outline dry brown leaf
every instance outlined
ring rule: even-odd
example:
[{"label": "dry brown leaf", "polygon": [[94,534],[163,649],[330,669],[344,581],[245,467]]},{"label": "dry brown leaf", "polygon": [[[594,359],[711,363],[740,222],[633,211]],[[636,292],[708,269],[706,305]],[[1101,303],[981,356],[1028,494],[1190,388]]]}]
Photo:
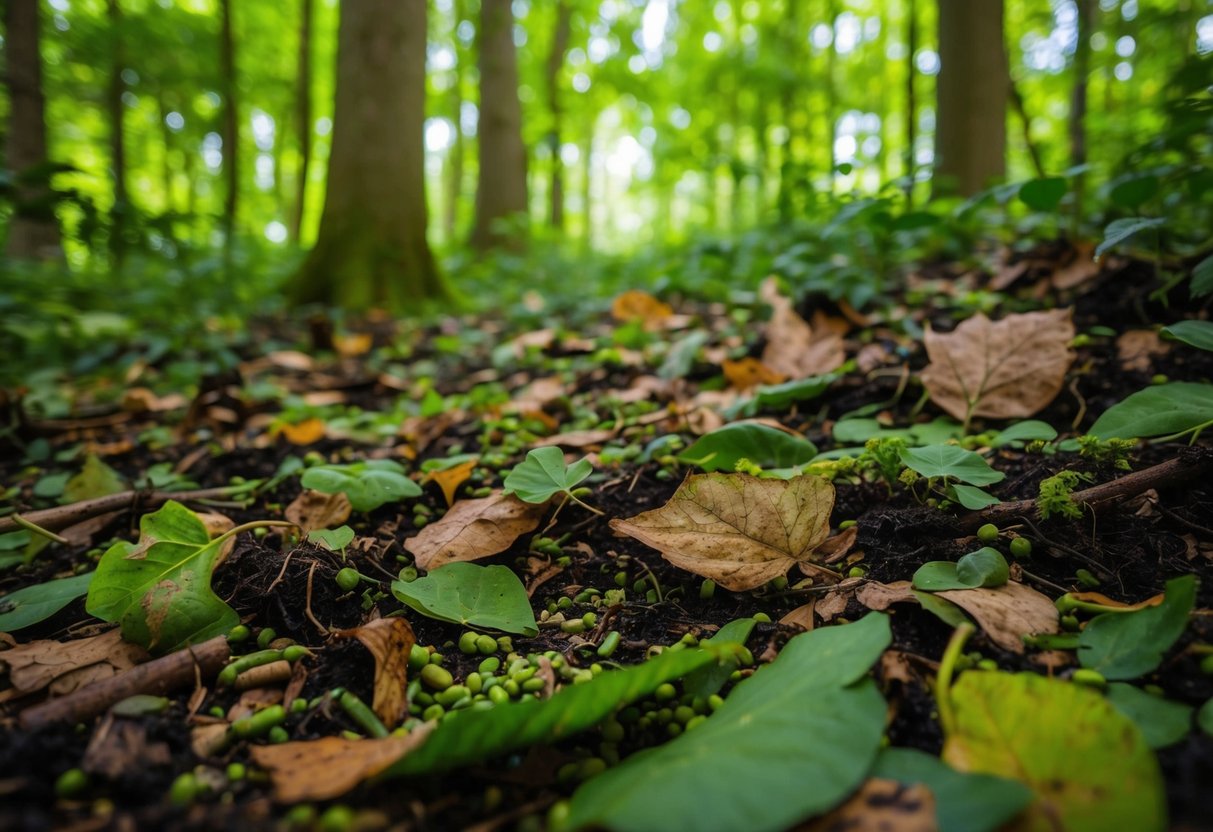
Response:
[{"label": "dry brown leaf", "polygon": [[1054,271],[1050,281],[1054,289],[1063,290],[1076,287],[1098,276],[1101,271],[1101,263],[1094,259],[1095,243],[1085,242],[1075,244],[1074,258],[1069,264]]},{"label": "dry brown leaf", "polygon": [[883,611],[893,604],[906,602],[919,603],[912,590],[912,585],[910,581],[899,581],[887,584],[876,581],[869,581],[856,592],[856,597],[859,602],[869,609],[877,611]]},{"label": "dry brown leaf", "polygon": [[332,337],[333,346],[339,355],[346,358],[359,356],[369,352],[373,344],[373,337],[371,333],[351,333],[349,334],[337,334]]},{"label": "dry brown leaf", "polygon": [[407,665],[411,649],[416,643],[416,638],[409,623],[402,617],[379,618],[355,629],[336,632],[337,637],[355,637],[371,654],[375,661],[372,709],[389,730],[395,728],[407,715]]},{"label": "dry brown leaf", "polygon": [[935,832],[939,829],[933,793],[923,784],[906,785],[894,780],[870,778],[847,800],[824,816],[796,827],[796,832],[897,832]]},{"label": "dry brown leaf", "polygon": [[810,631],[814,629],[814,611],[815,601],[811,598],[808,602],[792,610],[780,618],[778,622],[781,625],[798,627],[803,630]]},{"label": "dry brown leaf", "polygon": [[648,293],[638,290],[629,290],[617,296],[612,303],[612,316],[619,321],[629,321],[639,319],[647,329],[654,329],[663,325],[665,320],[674,315],[671,307]]},{"label": "dry brown leaf", "polygon": [[479,458],[475,458],[446,469],[432,472],[427,476],[427,480],[437,483],[443,494],[448,507],[453,505],[458,487],[469,479],[476,466],[479,462]]},{"label": "dry brown leaf", "polygon": [[1050,403],[1061,389],[1067,372],[1076,354],[1068,347],[1075,333],[1069,308],[1010,315],[994,323],[980,313],[964,321],[951,333],[937,333],[928,328],[924,340],[931,363],[922,371],[922,381],[933,401],[956,420],[967,421],[974,416],[994,418],[1023,418],[1033,415]]},{"label": "dry brown leaf", "polygon": [[403,546],[415,556],[417,566],[427,571],[448,563],[481,559],[504,551],[521,535],[537,527],[546,505],[525,503],[513,495],[504,495],[500,489],[485,498],[457,501],[440,520],[425,527],[415,536],[406,540]]},{"label": "dry brown leaf", "polygon": [[818,553],[824,563],[831,564],[843,559],[853,547],[858,535],[858,526],[852,526],[828,538],[818,547]]},{"label": "dry brown leaf", "polygon": [[122,641],[120,630],[114,629],[96,636],[64,642],[48,640],[34,641],[0,652],[0,664],[8,667],[10,686],[23,694],[30,694],[48,687],[57,695],[68,693],[87,683],[112,676],[131,668],[147,658],[147,652],[136,645]]},{"label": "dry brown leaf", "polygon": [[590,430],[571,431],[539,439],[533,443],[533,447],[556,446],[578,449],[601,445],[618,435],[615,429],[594,429]]},{"label": "dry brown leaf", "polygon": [[1122,370],[1128,371],[1147,372],[1151,370],[1157,357],[1164,355],[1170,350],[1170,345],[1162,340],[1154,330],[1139,329],[1124,332],[1116,340],[1118,361]]},{"label": "dry brown leaf", "polygon": [[520,359],[524,357],[528,349],[536,349],[540,351],[545,351],[551,347],[555,340],[556,332],[551,327],[520,334],[510,342],[516,357]]},{"label": "dry brown leaf", "polygon": [[760,295],[765,302],[772,306],[773,312],[765,331],[766,343],[762,357],[763,363],[786,378],[797,379],[829,372],[839,367],[846,359],[838,326],[825,324],[825,317],[817,319],[823,324],[818,333],[794,310],[792,301],[779,293],[776,278],[768,277],[760,286]]},{"label": "dry brown leaf", "polygon": [[326,494],[306,489],[285,509],[284,515],[287,520],[297,525],[306,533],[316,530],[333,528],[346,522],[351,515],[352,507],[348,498],[344,493]]},{"label": "dry brown leaf", "polygon": [[769,385],[778,384],[784,381],[786,377],[781,373],[773,369],[761,361],[748,356],[738,360],[725,359],[721,364],[723,374],[731,387],[738,390],[746,390],[758,385]]},{"label": "dry brown leaf", "polygon": [[146,723],[107,714],[92,734],[81,763],[81,768],[89,774],[116,780],[128,772],[171,765],[172,755],[166,742],[148,740]]},{"label": "dry brown leaf", "polygon": [[1052,601],[1045,595],[1021,583],[1011,582],[1001,587],[941,591],[933,594],[951,602],[970,614],[991,640],[1004,649],[1022,655],[1025,651],[1022,639],[1024,635],[1055,633],[1059,631],[1058,612]]},{"label": "dry brown leaf", "polygon": [[280,350],[268,353],[266,357],[273,365],[282,369],[292,370],[300,372],[310,372],[314,365],[313,359],[307,354],[299,351],[289,350]]},{"label": "dry brown leaf", "polygon": [[733,591],[751,590],[778,576],[785,575],[792,566],[810,559],[829,533],[829,519],[834,500],[834,487],[829,481],[811,475],[788,480],[761,479],[744,474],[709,473],[688,476],[664,506],[624,520],[616,519],[609,524],[615,532],[635,538],[658,550],[670,562]]},{"label": "dry brown leaf", "polygon": [[273,800],[285,804],[334,799],[348,792],[366,780],[385,770],[407,753],[421,746],[436,723],[425,723],[403,736],[391,736],[379,739],[350,740],[339,737],[325,737],[317,740],[255,746],[250,749],[253,762],[269,774],[273,790]]},{"label": "dry brown leaf", "polygon": [[295,424],[282,424],[276,432],[292,444],[301,446],[315,443],[325,436],[326,425],[323,420],[316,418],[311,418]]}]

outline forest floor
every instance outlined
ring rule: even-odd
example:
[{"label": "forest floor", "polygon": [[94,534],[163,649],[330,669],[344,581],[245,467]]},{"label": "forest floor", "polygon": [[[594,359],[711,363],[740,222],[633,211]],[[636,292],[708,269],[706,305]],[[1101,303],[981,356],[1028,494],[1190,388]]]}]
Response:
[{"label": "forest floor", "polygon": [[[993,275],[942,264],[916,274],[886,310],[863,313],[814,297],[793,306],[771,287],[733,305],[630,294],[605,311],[534,327],[503,318],[457,319],[426,329],[381,317],[339,325],[255,321],[262,347],[185,395],[164,366],[134,366],[119,383],[77,387],[77,416],[42,420],[9,395],[0,471],[9,509],[0,515],[3,596],[127,556],[168,493],[231,524],[289,520],[313,534],[279,525],[239,534],[213,570],[213,591],[250,633],[232,655],[299,644],[309,652],[233,686],[214,679],[228,652],[105,701],[74,693],[128,677],[148,658],[98,618],[157,633],[155,591],[119,613],[79,587],[1,639],[0,829],[200,828],[558,829],[566,815],[626,830],[667,825],[661,809],[628,816],[628,798],[595,815],[587,785],[625,771],[641,748],[678,745],[733,715],[731,694],[772,675],[789,640],[860,627],[871,609],[887,615],[892,637],[869,666],[881,699],[870,750],[835,796],[783,816],[758,807],[816,788],[811,760],[789,790],[777,770],[799,758],[776,756],[744,786],[753,828],[785,828],[844,801],[850,816],[938,820],[939,828],[991,828],[1017,813],[1118,811],[1118,788],[1146,804],[1158,774],[1170,829],[1213,829],[1213,736],[1209,735],[1213,631],[1213,454],[1206,440],[1076,443],[1109,408],[1145,387],[1213,379],[1213,352],[1158,338],[1157,327],[1199,314],[1183,286],[1160,298],[1150,266],[1123,258],[1088,269],[1063,245],[1018,256]],[[948,420],[946,382],[932,384],[923,332],[948,333],[982,308],[1030,335],[1000,360],[1040,362],[1042,400],[1032,414]],[[981,763],[962,701],[940,707],[935,679],[942,669],[962,678],[1027,672],[1079,691],[1078,710],[1110,700],[1129,721],[1129,750],[1101,736],[1097,717],[1078,734],[1033,728],[1025,715],[1083,723],[1085,711],[1052,716],[1052,688],[1015,715],[1027,743],[1061,742],[1055,760],[1033,762],[1012,742]],[[696,647],[730,622],[757,616],[714,695],[669,671],[626,694],[577,734],[502,722],[515,741],[452,734],[462,716],[543,700]],[[954,770],[1018,776],[1032,791],[1008,810],[967,805],[971,822],[956,827],[940,789],[882,802],[866,790],[882,730],[888,745],[943,757]],[[425,614],[401,598],[426,565],[470,561],[505,567],[522,581],[538,627],[477,624],[477,600],[463,599],[464,624]],[[1159,639],[1159,656],[1135,671],[1078,658],[1093,620],[1175,608],[1183,575],[1199,581],[1174,635],[1146,620],[1129,638]],[[794,526],[817,504],[809,546],[785,552],[745,522],[788,496],[805,479],[832,484],[832,509],[819,490],[772,523]],[[558,470],[548,495],[501,494],[510,470],[538,447],[561,447],[568,462],[588,458],[592,474]],[[1010,570],[932,597],[920,568],[990,548]],[[1003,477],[931,476],[906,448],[966,448]],[[472,747],[403,779],[363,780],[447,735]],[[714,792],[732,801],[727,747],[697,759],[698,800],[715,813]],[[1075,471],[1067,492],[1113,484],[1084,503],[1041,517],[1041,483]],[[834,749],[827,728],[792,742],[848,761],[867,740]],[[681,489],[736,488],[742,513],[730,521],[720,502]],[[958,506],[965,481],[1001,500],[985,509]],[[385,485],[340,465],[387,459]],[[344,689],[400,733],[385,739],[355,739],[380,730]],[[976,632],[945,659],[955,628],[967,616]],[[1033,346],[1061,335],[1064,367]],[[756,430],[691,447],[730,423]],[[704,549],[717,520],[742,531]],[[671,537],[677,521],[697,524],[698,543]],[[670,805],[688,799],[671,765]],[[13,525],[14,511],[62,541]],[[1087,271],[1078,285],[1057,288],[1066,269]],[[333,467],[305,490],[299,471]],[[1137,700],[1140,692],[1170,707],[1163,717]],[[76,697],[67,709],[47,717],[43,704]],[[1062,596],[1097,606],[1057,611]],[[680,521],[647,515],[671,502]],[[1121,768],[1146,742],[1141,768]],[[1130,614],[1104,611],[1141,602],[1153,604]],[[0,598],[0,631],[15,611]],[[1031,417],[1020,438],[1000,432]],[[231,728],[261,712],[265,725]],[[869,690],[856,675],[840,691]],[[110,499],[97,514],[79,502]],[[800,698],[781,707],[813,710]]]}]

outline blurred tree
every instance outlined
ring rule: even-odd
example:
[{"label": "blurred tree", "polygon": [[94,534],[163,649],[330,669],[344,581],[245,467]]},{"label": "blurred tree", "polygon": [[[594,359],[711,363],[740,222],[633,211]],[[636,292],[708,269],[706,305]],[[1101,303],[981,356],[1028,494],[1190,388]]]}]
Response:
[{"label": "blurred tree", "polygon": [[36,0],[8,0],[4,5],[6,72],[9,101],[9,120],[5,164],[16,179],[14,215],[9,223],[6,250],[14,258],[54,258],[60,253],[60,235],[54,209],[54,198],[49,186],[50,165],[48,161],[44,95],[42,83],[42,59],[40,49],[40,3]]},{"label": "blurred tree", "polygon": [[552,43],[545,69],[546,89],[551,120],[551,125],[547,140],[551,155],[551,180],[549,188],[549,226],[559,233],[564,227],[564,165],[561,155],[563,110],[560,85],[561,71],[564,64],[571,34],[571,9],[565,0],[557,0]]},{"label": "blurred tree", "polygon": [[220,47],[220,82],[223,100],[222,133],[223,166],[225,175],[226,185],[223,213],[224,247],[226,252],[230,252],[233,241],[238,206],[239,186],[239,120],[236,90],[235,47],[232,26],[232,15],[231,0],[220,0],[221,20]]},{"label": "blurred tree", "polygon": [[519,245],[524,227],[507,233],[501,232],[501,221],[525,216],[528,209],[527,194],[527,152],[522,140],[522,121],[518,87],[518,74],[511,0],[481,0],[480,26],[478,32],[480,101],[479,122],[477,130],[479,157],[475,223],[470,242],[475,249],[482,251],[498,245]]},{"label": "blurred tree", "polygon": [[312,65],[311,60],[314,12],[314,0],[301,0],[296,98],[296,120],[299,133],[299,157],[295,196],[290,231],[292,241],[298,244],[301,237],[303,218],[305,214],[307,184],[310,164],[313,126],[311,89],[312,79]]},{"label": "blurred tree", "polygon": [[127,217],[130,211],[127,183],[127,170],[125,132],[125,106],[124,97],[126,86],[123,75],[126,70],[122,13],[118,0],[107,0],[107,18],[109,25],[111,64],[106,100],[110,125],[110,162],[114,193],[114,198],[110,214],[110,233],[109,240],[111,256],[116,264],[122,262],[126,249]]},{"label": "blurred tree", "polygon": [[941,68],[937,80],[936,178],[933,184],[934,190],[971,195],[1005,175],[1007,97],[1010,82],[1003,36],[1003,0],[938,0],[938,25]]},{"label": "blurred tree", "polygon": [[424,167],[425,68],[426,53],[426,0],[348,0],[342,3],[338,39],[334,127],[325,198],[317,240],[291,287],[291,298],[298,303],[318,302],[356,310],[377,306],[399,311],[414,308],[420,300],[444,298],[447,294],[427,242]]}]

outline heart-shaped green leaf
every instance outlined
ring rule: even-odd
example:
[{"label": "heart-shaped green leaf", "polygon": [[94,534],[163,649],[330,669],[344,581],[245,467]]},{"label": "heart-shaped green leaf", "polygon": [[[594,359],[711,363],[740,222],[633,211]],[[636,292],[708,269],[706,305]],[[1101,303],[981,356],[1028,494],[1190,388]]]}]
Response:
[{"label": "heart-shaped green leaf", "polygon": [[993,469],[981,455],[954,445],[937,444],[918,448],[904,448],[900,455],[903,464],[925,477],[948,477],[970,485],[983,486],[999,482],[1005,478],[1005,474]]},{"label": "heart-shaped green leaf", "polygon": [[923,564],[914,574],[912,583],[915,589],[932,592],[959,589],[971,589],[979,587],[995,587],[1005,585],[1009,579],[1009,567],[1003,555],[992,547],[984,547],[976,551],[965,555],[956,562],[946,561],[934,561]]},{"label": "heart-shaped green leaf", "polygon": [[353,539],[355,534],[352,528],[347,525],[343,525],[333,529],[317,529],[308,533],[308,540],[317,543],[331,551],[342,551]]},{"label": "heart-shaped green leaf", "polygon": [[745,459],[764,469],[788,468],[809,463],[817,453],[817,448],[806,439],[760,423],[740,422],[730,424],[702,436],[679,456],[680,460],[697,466],[708,472],[718,471],[733,472],[738,461]]},{"label": "heart-shaped green leaf", "polygon": [[515,494],[524,501],[530,503],[544,503],[558,493],[568,493],[591,473],[592,465],[586,458],[566,467],[563,451],[553,445],[531,450],[523,462],[516,466],[504,480],[504,494]]},{"label": "heart-shaped green leaf", "polygon": [[62,495],[66,502],[76,502],[121,492],[127,489],[127,485],[117,472],[94,454],[88,454],[81,471],[67,481]]},{"label": "heart-shaped green leaf", "polygon": [[42,621],[58,612],[74,600],[86,594],[95,572],[89,572],[26,587],[0,598],[0,632],[14,632]]},{"label": "heart-shaped green leaf", "polygon": [[972,486],[956,483],[950,487],[957,502],[967,509],[978,510],[1000,503],[1000,500],[982,489]]},{"label": "heart-shaped green leaf", "polygon": [[441,620],[533,636],[537,634],[537,625],[525,588],[513,571],[502,565],[483,566],[465,562],[454,562],[436,569],[426,576],[410,582],[395,581],[392,585],[393,594],[401,601],[424,615]]},{"label": "heart-shaped green leaf", "polygon": [[141,517],[139,544],[120,542],[113,545],[101,559],[88,592],[86,610],[104,621],[120,621],[124,638],[158,653],[169,652],[187,643],[197,643],[223,633],[240,622],[236,613],[211,591],[211,574],[225,538],[211,540],[203,522],[191,511],[176,501],[168,501],[159,511]]},{"label": "heart-shaped green leaf", "polygon": [[1047,423],[1039,420],[1023,420],[1012,425],[996,434],[990,444],[996,448],[1019,442],[1036,440],[1051,441],[1057,437],[1057,430]]},{"label": "heart-shaped green leaf", "polygon": [[319,465],[305,471],[301,479],[302,486],[328,494],[345,493],[355,511],[368,512],[386,503],[417,496],[422,493],[421,488],[405,474],[405,468],[393,460],[369,460],[345,465]]},{"label": "heart-shaped green leaf", "polygon": [[1183,633],[1195,602],[1196,578],[1191,574],[1166,582],[1164,603],[1125,613],[1105,613],[1091,620],[1082,631],[1079,639],[1078,658],[1084,667],[1096,670],[1109,680],[1130,680],[1152,671],[1161,663],[1164,654]]}]

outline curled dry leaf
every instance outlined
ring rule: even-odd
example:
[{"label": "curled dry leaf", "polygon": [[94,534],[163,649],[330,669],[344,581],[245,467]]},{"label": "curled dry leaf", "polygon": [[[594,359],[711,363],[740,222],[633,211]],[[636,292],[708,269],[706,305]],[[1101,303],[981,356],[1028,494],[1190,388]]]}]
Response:
[{"label": "curled dry leaf", "polygon": [[824,318],[818,319],[823,323],[816,332],[794,309],[791,300],[779,294],[775,278],[767,278],[761,285],[760,293],[763,300],[773,307],[773,313],[766,329],[766,344],[762,356],[762,362],[777,373],[789,379],[798,379],[833,371],[844,363],[845,357],[842,340],[837,328],[826,324]]},{"label": "curled dry leaf", "polygon": [[500,489],[485,498],[457,501],[440,520],[427,526],[417,535],[405,541],[404,547],[416,558],[417,566],[428,571],[450,562],[478,560],[504,551],[521,535],[536,528],[545,509],[545,504],[532,504],[523,502],[513,495],[505,496]]},{"label": "curled dry leaf", "polygon": [[935,592],[936,596],[950,601],[971,615],[991,640],[1004,649],[1017,654],[1024,654],[1023,635],[1050,634],[1059,632],[1058,611],[1051,600],[1041,593],[1021,583],[1010,582],[997,588],[980,588]]},{"label": "curled dry leaf", "polygon": [[893,604],[898,603],[918,603],[918,598],[913,594],[911,581],[899,581],[887,584],[876,581],[869,581],[856,592],[856,599],[867,608],[876,611],[883,611]]},{"label": "curled dry leaf", "polygon": [[251,750],[252,762],[269,773],[275,801],[285,804],[334,799],[348,792],[366,780],[385,770],[403,756],[421,745],[436,723],[425,723],[405,735],[373,739],[348,740],[340,737],[325,737],[318,740],[254,746]]},{"label": "curled dry leaf", "polygon": [[847,800],[824,816],[795,828],[797,832],[835,832],[839,830],[864,830],[886,832],[935,832],[939,829],[933,793],[923,784],[907,785],[894,780],[870,778]]},{"label": "curled dry leaf", "polygon": [[305,534],[312,531],[334,528],[343,524],[349,519],[352,509],[349,498],[343,493],[326,494],[306,488],[286,509],[284,513],[287,520],[300,527]]},{"label": "curled dry leaf", "polygon": [[652,546],[674,565],[715,581],[724,588],[735,591],[750,590],[786,573],[795,564],[810,560],[829,533],[829,520],[834,501],[834,486],[820,477],[803,476],[788,480],[761,479],[744,474],[712,473],[688,476],[664,506],[624,520],[611,520],[611,529]]},{"label": "curled dry leaf", "polygon": [[808,602],[792,610],[780,618],[778,622],[780,625],[797,627],[805,631],[811,631],[814,627],[814,611],[815,601],[811,598]]},{"label": "curled dry leaf", "polygon": [[553,446],[578,449],[596,446],[600,446],[616,436],[617,431],[613,429],[590,429],[592,430],[571,431],[539,439],[533,443],[534,447]]},{"label": "curled dry leaf", "polygon": [[1060,390],[1075,356],[1069,345],[1075,333],[1069,308],[1010,315],[995,323],[979,313],[963,322],[951,333],[936,333],[928,328],[924,340],[931,363],[923,370],[922,380],[932,400],[951,416],[964,422],[976,416],[1000,419],[1029,417],[1050,403]]},{"label": "curled dry leaf", "polygon": [[357,628],[336,633],[340,637],[354,637],[371,653],[375,661],[372,709],[388,729],[393,729],[407,716],[407,664],[411,649],[416,643],[416,638],[409,623],[402,617],[379,618]]},{"label": "curled dry leaf", "polygon": [[818,553],[824,563],[831,564],[839,561],[846,557],[853,547],[857,539],[859,530],[858,526],[852,526],[828,538],[818,547]]}]

